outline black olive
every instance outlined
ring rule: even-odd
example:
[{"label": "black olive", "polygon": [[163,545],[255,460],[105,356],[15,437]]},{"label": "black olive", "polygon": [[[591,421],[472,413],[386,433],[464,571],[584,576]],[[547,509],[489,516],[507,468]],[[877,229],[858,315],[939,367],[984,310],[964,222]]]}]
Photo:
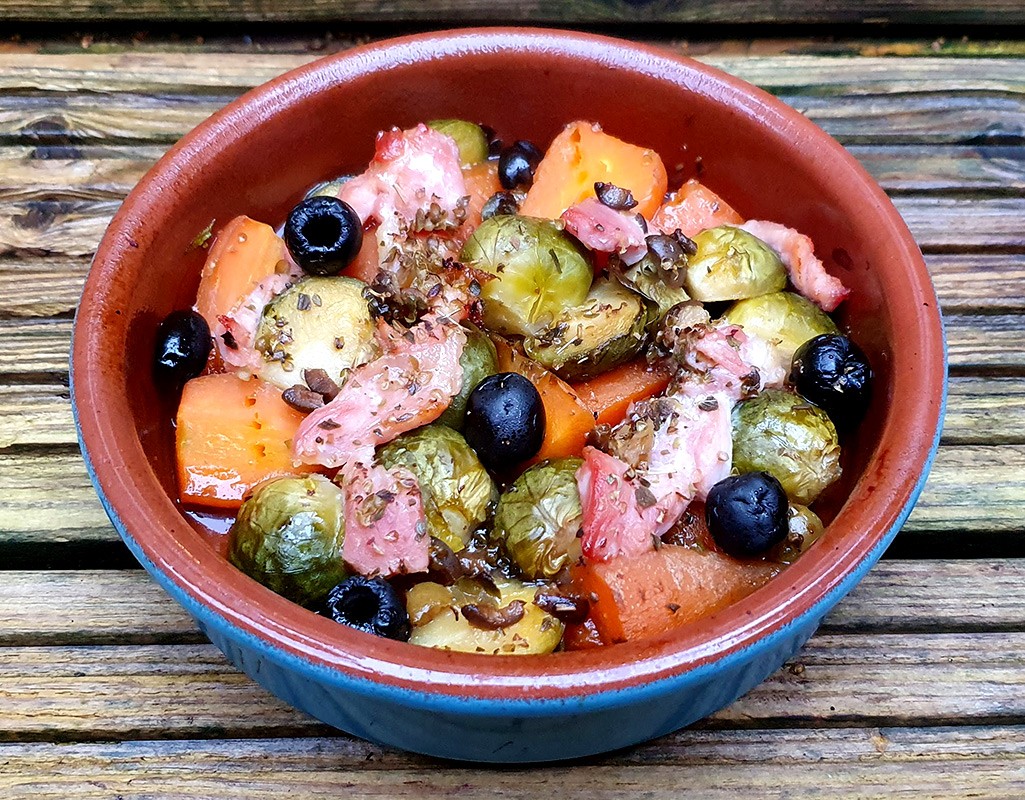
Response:
[{"label": "black olive", "polygon": [[326,601],[326,614],[335,621],[374,635],[406,642],[410,636],[410,623],[403,601],[396,590],[383,578],[369,578],[357,575],[347,579],[331,590]]},{"label": "black olive", "polygon": [[173,311],[159,325],[156,333],[154,373],[158,381],[165,384],[180,386],[203,371],[211,349],[211,334],[207,321],[199,314],[193,310]]},{"label": "black olive", "polygon": [[494,216],[509,215],[514,215],[518,213],[519,207],[525,196],[522,192],[500,191],[492,195],[485,203],[482,208],[481,215],[482,219],[488,219]]},{"label": "black olive", "polygon": [[517,140],[510,146],[502,151],[500,156],[498,173],[500,182],[505,189],[510,190],[522,187],[529,187],[533,184],[534,173],[543,156],[539,149],[529,141]]},{"label": "black olive", "polygon": [[484,466],[494,472],[504,472],[537,454],[543,442],[546,424],[545,412],[539,392],[527,378],[515,373],[499,373],[486,378],[477,385],[468,397],[464,427],[464,435],[468,443],[476,452]]},{"label": "black olive", "polygon": [[302,201],[292,209],[285,224],[284,239],[289,252],[297,264],[308,273],[316,275],[334,275],[354,260],[362,245],[363,237],[362,223],[356,212],[345,202],[331,196],[317,196]]},{"label": "black olive", "polygon": [[789,503],[786,493],[778,480],[767,472],[754,472],[725,478],[712,487],[707,497],[705,511],[707,527],[717,546],[733,557],[743,559],[760,555],[783,540],[788,533]]},{"label": "black olive", "polygon": [[630,210],[638,205],[630,190],[620,187],[608,182],[595,182],[594,187],[595,194],[600,203],[614,210]]},{"label": "black olive", "polygon": [[839,334],[823,334],[813,338],[798,348],[793,359],[790,381],[801,395],[824,410],[839,430],[851,430],[865,415],[871,395],[872,372],[864,352],[847,337]]}]

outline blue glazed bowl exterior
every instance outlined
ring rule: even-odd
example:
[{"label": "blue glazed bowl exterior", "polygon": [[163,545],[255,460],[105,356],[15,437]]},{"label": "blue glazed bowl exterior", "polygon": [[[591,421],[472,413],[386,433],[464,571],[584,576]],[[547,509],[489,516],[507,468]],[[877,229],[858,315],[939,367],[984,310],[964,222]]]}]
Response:
[{"label": "blue glazed bowl exterior", "polygon": [[[128,321],[121,314],[137,287],[105,285],[134,268],[151,239],[143,239],[133,204],[145,207],[160,190],[144,182],[117,216],[97,256],[76,322],[72,364],[72,400],[82,449],[90,475],[109,516],[130,550],[162,587],[189,612],[209,638],[238,667],[271,692],[322,721],[365,739],[433,756],[484,762],[532,762],[565,759],[613,750],[673,731],[722,708],[769,676],[805,643],[832,607],[865,575],[903,525],[922,489],[939,442],[946,370],[938,312],[925,268],[909,235],[878,186],[870,189],[869,203],[894,226],[895,247],[916,277],[924,330],[934,331],[924,366],[939,397],[917,398],[931,414],[928,430],[915,452],[881,448],[876,471],[857,484],[855,491],[881,492],[896,459],[912,459],[893,494],[901,498],[864,542],[846,542],[844,569],[820,581],[816,575],[784,580],[789,570],[760,591],[763,605],[748,604],[746,614],[763,609],[757,625],[738,616],[735,630],[720,619],[711,650],[699,648],[701,636],[692,632],[687,647],[668,640],[649,649],[605,648],[612,653],[637,653],[638,662],[553,675],[541,668],[530,676],[488,677],[491,661],[453,662],[443,685],[415,660],[435,655],[403,656],[385,680],[357,668],[366,663],[320,645],[300,629],[306,623],[255,584],[242,609],[227,604],[237,598],[200,585],[200,557],[185,540],[190,534],[160,481],[147,468],[141,440],[119,391],[126,367],[109,350],[130,339],[138,324],[154,326],[149,310]],[[245,109],[285,101],[309,83],[325,88],[340,75],[380,73],[397,64],[457,57],[469,68],[476,57],[508,49],[600,63],[658,82],[662,73],[686,73],[698,92],[708,82],[761,110],[777,128],[816,140],[827,137],[776,101],[711,69],[613,40],[555,32],[490,30],[426,35],[377,46],[283,78],[237,103],[181,143],[153,172],[167,176],[215,145],[216,136],[241,126]],[[870,180],[834,142],[828,151],[863,181]],[[773,584],[781,594],[800,586],[800,597],[765,601]],[[359,650],[361,633],[338,634],[346,645]],[[563,654],[540,664],[564,664]]]}]

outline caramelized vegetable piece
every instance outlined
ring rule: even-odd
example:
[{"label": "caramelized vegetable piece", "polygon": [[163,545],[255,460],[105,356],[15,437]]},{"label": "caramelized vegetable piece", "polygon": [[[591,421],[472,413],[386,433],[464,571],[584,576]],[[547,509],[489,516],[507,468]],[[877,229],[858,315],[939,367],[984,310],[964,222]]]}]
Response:
[{"label": "caramelized vegetable piece", "polygon": [[627,143],[603,132],[597,124],[586,122],[574,122],[566,127],[553,141],[536,171],[533,184],[520,210],[522,215],[556,219],[572,205],[595,195],[595,183],[610,183],[631,193],[638,205],[631,210],[650,219],[661,203],[667,187],[667,174],[660,157],[655,151]]},{"label": "caramelized vegetable piece", "polygon": [[575,567],[573,573],[576,591],[586,595],[593,593],[599,599],[591,604],[591,616],[602,641],[609,643],[627,641],[660,634],[713,613],[746,596],[769,580],[781,567],[764,562],[741,562],[715,552],[704,552],[684,547],[666,545],[633,558],[618,558],[608,562]]},{"label": "caramelized vegetable piece", "polygon": [[470,199],[466,209],[466,217],[461,227],[457,233],[457,240],[465,241],[480,224],[482,220],[482,211],[488,199],[502,188],[498,178],[497,163],[493,161],[486,161],[463,168],[463,174],[467,193]]},{"label": "caramelized vegetable piece", "polygon": [[213,329],[219,316],[228,314],[264,280],[277,272],[279,263],[286,258],[284,243],[269,225],[255,221],[245,216],[239,216],[227,223],[218,233],[202,270],[195,308]]},{"label": "caramelized vegetable piece", "polygon": [[590,380],[573,384],[573,388],[583,405],[591,411],[597,424],[616,425],[625,418],[627,410],[631,403],[649,398],[665,390],[671,380],[671,374],[667,369],[648,365],[644,358],[639,358]]},{"label": "caramelized vegetable piece", "polygon": [[245,382],[233,374],[214,374],[193,379],[185,385],[178,411],[176,428],[178,479],[181,499],[184,504],[226,509],[238,509],[245,494],[254,486],[267,478],[309,473],[312,467],[293,467],[290,451],[290,442],[303,418],[302,414],[290,407],[281,399],[281,390],[256,378]]},{"label": "caramelized vegetable piece", "polygon": [[529,379],[539,391],[544,407],[547,423],[541,450],[531,462],[575,456],[579,456],[594,425],[594,417],[571,387],[538,364],[515,350],[505,340],[497,340],[498,372],[515,372]]},{"label": "caramelized vegetable piece", "polygon": [[680,188],[657,212],[652,219],[652,226],[668,234],[680,229],[687,237],[692,237],[704,230],[722,225],[736,225],[742,223],[743,219],[733,208],[714,192],[695,179],[691,179]]}]

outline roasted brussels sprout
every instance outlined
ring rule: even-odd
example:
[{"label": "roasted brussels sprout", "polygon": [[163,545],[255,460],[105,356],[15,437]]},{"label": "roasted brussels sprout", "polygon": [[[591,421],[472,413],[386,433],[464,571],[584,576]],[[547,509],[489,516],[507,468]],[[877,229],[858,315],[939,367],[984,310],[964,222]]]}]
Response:
[{"label": "roasted brussels sprout", "polygon": [[665,280],[655,257],[650,253],[631,266],[621,268],[618,274],[624,284],[654,303],[657,309],[657,318],[662,319],[673,306],[691,299],[684,286],[671,286]]},{"label": "roasted brussels sprout", "polygon": [[313,475],[275,479],[260,484],[249,499],[243,503],[229,532],[228,559],[236,567],[268,588],[296,603],[311,607],[321,604],[331,589],[347,577],[342,551],[345,533],[343,492],[324,476]]},{"label": "roasted brussels sprout", "polygon": [[704,302],[744,299],[782,290],[786,284],[786,269],[776,253],[766,244],[751,234],[733,226],[721,226],[700,232],[694,239],[698,251],[688,261],[686,287],[692,298]]},{"label": "roasted brussels sprout", "polygon": [[528,355],[565,380],[585,380],[621,364],[635,356],[647,342],[647,327],[655,315],[653,308],[642,297],[615,280],[606,278],[594,282],[585,301],[578,307],[567,309],[556,317],[552,325],[539,335],[524,339],[524,349]]},{"label": "roasted brussels sprout", "polygon": [[497,500],[498,492],[491,478],[474,452],[459,433],[444,425],[432,424],[404,434],[378,451],[378,461],[387,467],[404,466],[416,476],[421,491],[423,506],[429,533],[457,551],[465,546],[473,529],[486,519],[490,503]]},{"label": "roasted brussels sprout", "polygon": [[467,400],[470,394],[482,380],[498,371],[498,359],[495,345],[488,336],[470,323],[464,323],[467,340],[459,361],[462,372],[462,386],[459,394],[453,397],[450,404],[437,421],[456,430],[463,430]]},{"label": "roasted brussels sprout", "polygon": [[550,653],[558,646],[564,631],[564,624],[533,603],[539,587],[499,576],[491,587],[470,579],[462,579],[451,587],[429,582],[417,584],[407,592],[407,609],[412,626],[411,644],[463,652],[503,655],[517,655]]},{"label": "roasted brussels sprout", "polygon": [[584,303],[593,278],[593,269],[581,248],[552,221],[500,214],[483,221],[463,247],[461,261],[496,277],[482,284],[481,296],[484,301],[484,324],[490,330],[500,333],[520,335],[536,335],[551,325],[562,311]]},{"label": "roasted brussels sprout", "polygon": [[428,127],[453,139],[457,145],[462,163],[466,167],[486,160],[488,156],[488,141],[484,131],[479,125],[461,119],[441,119],[427,122]]},{"label": "roasted brussels sprout", "polygon": [[578,532],[582,522],[581,504],[575,473],[583,462],[578,458],[565,458],[537,464],[526,471],[500,496],[491,537],[502,542],[509,555],[527,578],[551,578],[579,555]]},{"label": "roasted brussels sprout", "polygon": [[259,370],[260,377],[284,389],[299,383],[304,370],[323,369],[335,381],[347,370],[367,361],[374,356],[374,325],[367,300],[363,297],[364,283],[349,277],[311,277],[300,281],[270,302],[265,308],[257,330],[255,345],[265,362]]},{"label": "roasted brussels sprout", "polygon": [[840,476],[840,450],[836,430],[826,413],[795,394],[780,390],[767,390],[756,397],[738,404],[733,412],[733,466],[740,473],[766,471],[779,480],[792,502],[810,504],[821,491]]},{"label": "roasted brussels sprout", "polygon": [[804,505],[791,503],[788,510],[788,532],[785,539],[768,554],[770,559],[788,565],[794,563],[800,555],[808,550],[812,544],[820,538],[824,532],[824,525],[816,513]]},{"label": "roasted brussels sprout", "polygon": [[837,327],[830,317],[816,305],[802,296],[791,292],[776,292],[738,301],[729,308],[723,317],[730,323],[738,325],[775,345],[784,363],[789,364],[800,346],[817,335],[837,332]]}]

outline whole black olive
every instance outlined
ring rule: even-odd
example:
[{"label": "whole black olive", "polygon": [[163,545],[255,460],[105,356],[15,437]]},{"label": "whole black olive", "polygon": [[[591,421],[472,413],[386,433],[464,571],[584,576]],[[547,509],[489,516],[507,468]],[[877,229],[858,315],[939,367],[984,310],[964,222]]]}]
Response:
[{"label": "whole black olive", "polygon": [[383,578],[369,578],[357,575],[346,579],[329,592],[326,602],[326,614],[335,621],[374,635],[406,642],[410,636],[410,623],[403,601],[396,590]]},{"label": "whole black olive", "polygon": [[517,140],[510,146],[502,151],[500,156],[498,173],[500,182],[505,189],[510,190],[522,187],[529,187],[533,184],[534,173],[543,156],[539,149],[529,141],[523,140]]},{"label": "whole black olive", "polygon": [[789,501],[783,487],[775,477],[765,472],[752,472],[726,478],[715,484],[709,492],[706,502],[705,512],[708,529],[717,546],[733,557],[743,559],[760,555],[783,540],[788,532]]},{"label": "whole black olive", "polygon": [[301,202],[292,209],[285,224],[284,239],[289,252],[297,264],[308,273],[316,275],[335,275],[356,257],[362,245],[363,237],[362,223],[356,212],[345,202],[331,196],[315,196]]},{"label": "whole black olive", "polygon": [[211,334],[207,321],[194,310],[178,310],[168,315],[157,328],[155,345],[154,372],[156,379],[161,383],[176,386],[180,386],[203,371],[211,349]]},{"label": "whole black olive", "polygon": [[849,430],[856,426],[864,415],[869,403],[873,374],[864,352],[847,337],[839,334],[822,334],[804,343],[795,353],[789,380],[801,395],[824,410],[838,429]]},{"label": "whole black olive", "polygon": [[538,391],[528,379],[516,373],[499,373],[486,378],[477,385],[468,397],[464,427],[464,436],[486,468],[494,472],[504,472],[537,454],[544,439],[546,423],[545,411]]}]

